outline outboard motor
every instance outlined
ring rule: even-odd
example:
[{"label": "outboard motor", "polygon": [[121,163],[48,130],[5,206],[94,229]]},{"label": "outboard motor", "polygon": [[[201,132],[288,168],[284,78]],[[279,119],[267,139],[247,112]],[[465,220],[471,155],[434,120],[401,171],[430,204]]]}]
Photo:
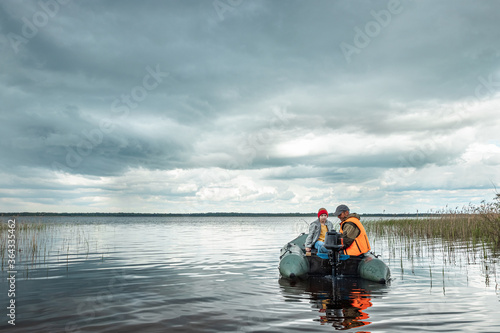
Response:
[{"label": "outboard motor", "polygon": [[338,233],[334,230],[332,230],[327,232],[325,239],[324,246],[326,249],[331,250],[338,252],[341,248],[343,243],[342,242],[342,234]]},{"label": "outboard motor", "polygon": [[343,242],[342,241],[342,234],[338,233],[334,230],[332,230],[327,232],[325,239],[324,247],[329,250],[328,252],[328,256],[330,260],[330,264],[332,265],[332,277],[337,277],[337,270],[339,263],[339,251],[341,250]]}]

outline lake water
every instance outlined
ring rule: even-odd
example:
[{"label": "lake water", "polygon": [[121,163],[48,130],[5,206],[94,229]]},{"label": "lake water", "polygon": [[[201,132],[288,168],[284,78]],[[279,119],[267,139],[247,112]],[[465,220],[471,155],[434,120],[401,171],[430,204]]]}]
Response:
[{"label": "lake water", "polygon": [[[19,238],[16,261],[15,300],[15,327],[8,324],[9,286],[7,268],[2,266],[0,296],[2,312],[1,332],[327,332],[342,330],[349,332],[500,332],[500,296],[496,259],[490,257],[485,265],[480,257],[491,254],[483,248],[474,251],[457,245],[451,252],[441,241],[387,239],[369,235],[374,249],[391,268],[393,280],[387,287],[359,279],[333,282],[325,277],[294,283],[278,278],[279,248],[308,227],[301,217],[157,217],[153,218],[81,217],[18,217],[16,222],[31,221],[51,224],[47,229]],[[34,243],[37,248],[33,257]]]}]

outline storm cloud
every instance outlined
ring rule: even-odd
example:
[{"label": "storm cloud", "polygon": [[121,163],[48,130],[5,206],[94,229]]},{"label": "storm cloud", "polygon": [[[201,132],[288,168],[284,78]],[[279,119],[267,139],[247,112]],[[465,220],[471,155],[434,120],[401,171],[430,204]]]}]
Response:
[{"label": "storm cloud", "polygon": [[500,181],[500,122],[498,115],[500,96],[499,3],[491,1],[287,1],[115,1],[40,0],[0,2],[0,125],[0,211],[109,212],[312,212],[322,205],[331,209],[343,202],[364,213],[428,211],[491,200]]}]

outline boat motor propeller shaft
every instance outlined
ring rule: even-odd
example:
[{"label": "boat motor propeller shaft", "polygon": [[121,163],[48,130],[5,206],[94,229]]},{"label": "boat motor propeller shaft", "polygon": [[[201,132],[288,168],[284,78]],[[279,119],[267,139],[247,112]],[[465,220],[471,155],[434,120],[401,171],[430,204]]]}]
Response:
[{"label": "boat motor propeller shaft", "polygon": [[334,230],[332,230],[327,232],[325,239],[324,247],[328,250],[328,255],[330,262],[332,266],[332,277],[337,277],[337,270],[339,263],[339,253],[341,249],[343,244],[342,239],[342,234],[338,233]]}]

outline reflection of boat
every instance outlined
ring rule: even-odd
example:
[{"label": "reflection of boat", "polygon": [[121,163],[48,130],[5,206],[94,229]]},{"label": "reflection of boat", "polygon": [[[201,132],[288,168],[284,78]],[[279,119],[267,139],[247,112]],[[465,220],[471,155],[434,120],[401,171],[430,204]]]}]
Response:
[{"label": "reflection of boat", "polygon": [[352,329],[370,324],[368,312],[366,310],[372,306],[372,299],[386,286],[363,279],[357,278],[351,278],[337,279],[333,284],[331,278],[321,277],[310,277],[309,279],[301,280],[280,279],[279,283],[284,297],[287,298],[305,295],[309,298],[312,305],[319,313],[319,319],[316,320],[322,324],[329,323],[338,330]]},{"label": "reflection of boat", "polygon": [[[309,276],[321,276],[332,275],[336,277],[361,277],[368,280],[381,283],[387,283],[390,279],[390,269],[384,262],[371,253],[367,253],[357,257],[342,256],[334,249],[335,245],[332,245],[328,255],[321,257],[314,253],[309,256],[306,255],[304,244],[308,234],[301,234],[296,238],[289,242],[281,249],[279,269],[282,277],[287,278],[305,278]],[[333,231],[327,233],[327,238],[325,241],[325,247],[330,242],[336,243],[338,235]]]}]

